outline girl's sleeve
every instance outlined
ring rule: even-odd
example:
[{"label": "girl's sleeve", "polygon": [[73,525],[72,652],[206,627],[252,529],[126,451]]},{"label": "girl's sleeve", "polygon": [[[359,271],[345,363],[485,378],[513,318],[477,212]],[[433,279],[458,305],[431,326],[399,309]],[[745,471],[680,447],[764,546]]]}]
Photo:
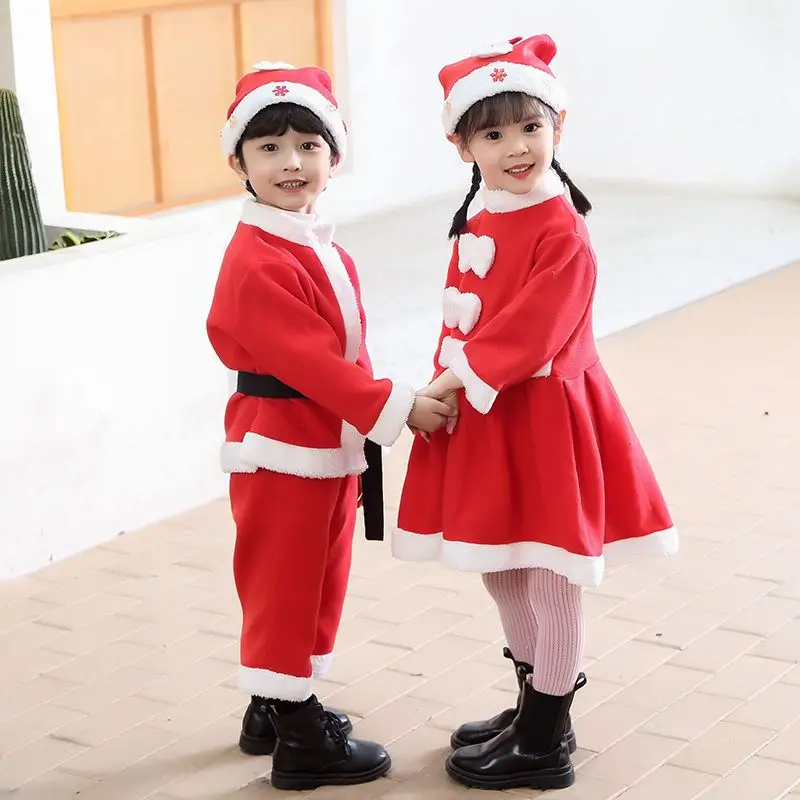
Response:
[{"label": "girl's sleeve", "polygon": [[500,391],[540,374],[545,375],[554,358],[571,337],[587,311],[595,285],[596,271],[594,259],[584,241],[574,233],[553,234],[542,241],[534,255],[536,265],[526,285],[510,303],[468,341],[461,353],[452,360],[450,368],[463,384],[468,401],[480,413],[488,413]]},{"label": "girl's sleeve", "polygon": [[[350,362],[343,357],[339,340],[334,330],[311,306],[296,274],[282,264],[250,268],[238,289],[236,339],[253,357],[260,373],[272,375],[352,425],[363,435],[381,445],[388,446],[394,443],[403,430],[414,402],[414,389],[385,379],[377,380],[359,364]],[[273,324],[263,325],[264,318],[269,318]]]}]

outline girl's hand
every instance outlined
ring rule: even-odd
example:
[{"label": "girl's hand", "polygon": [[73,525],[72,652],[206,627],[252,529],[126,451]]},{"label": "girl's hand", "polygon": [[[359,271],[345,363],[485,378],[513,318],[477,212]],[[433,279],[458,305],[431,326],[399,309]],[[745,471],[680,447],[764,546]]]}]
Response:
[{"label": "girl's hand", "polygon": [[458,413],[448,404],[434,398],[421,395],[417,395],[408,420],[408,425],[426,433],[431,433],[445,426],[448,420]]}]

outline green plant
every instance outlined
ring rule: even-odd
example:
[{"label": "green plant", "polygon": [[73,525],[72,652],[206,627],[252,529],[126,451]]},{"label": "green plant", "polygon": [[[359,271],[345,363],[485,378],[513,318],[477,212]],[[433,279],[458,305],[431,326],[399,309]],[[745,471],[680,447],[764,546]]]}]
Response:
[{"label": "green plant", "polygon": [[18,102],[15,93],[6,89],[0,89],[0,261],[43,252],[47,249],[47,242],[34,180]]},{"label": "green plant", "polygon": [[92,233],[78,233],[71,231],[64,231],[53,243],[50,248],[52,250],[62,249],[107,239],[119,236],[119,232],[111,231]]}]

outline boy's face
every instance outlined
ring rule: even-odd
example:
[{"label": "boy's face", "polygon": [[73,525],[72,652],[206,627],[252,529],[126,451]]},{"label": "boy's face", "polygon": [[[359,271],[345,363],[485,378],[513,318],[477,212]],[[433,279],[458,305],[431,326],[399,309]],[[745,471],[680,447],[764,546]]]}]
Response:
[{"label": "boy's face", "polygon": [[292,212],[311,213],[319,196],[326,187],[332,171],[331,149],[322,137],[316,134],[304,134],[288,128],[285,134],[278,136],[269,136],[243,141],[241,162],[235,155],[230,157],[229,163],[242,181],[249,180],[254,192],[261,203]]}]

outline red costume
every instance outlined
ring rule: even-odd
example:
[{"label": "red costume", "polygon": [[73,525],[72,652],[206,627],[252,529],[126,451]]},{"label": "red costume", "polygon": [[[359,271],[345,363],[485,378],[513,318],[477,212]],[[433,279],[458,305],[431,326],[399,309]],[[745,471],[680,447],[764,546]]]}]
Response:
[{"label": "red costume", "polygon": [[[292,213],[247,200],[240,223],[225,254],[208,320],[208,334],[213,348],[226,367],[250,379],[270,378],[297,394],[264,397],[240,390],[230,398],[225,417],[226,440],[222,452],[223,468],[231,474],[230,495],[236,530],[234,573],[243,612],[240,685],[249,694],[267,698],[302,701],[312,695],[312,676],[323,674],[330,661],[346,590],[356,509],[357,477],[366,467],[364,452],[365,437],[380,445],[390,446],[402,432],[414,401],[413,389],[373,378],[365,343],[365,319],[355,267],[348,255],[332,242],[333,228],[314,215]],[[231,153],[249,120],[269,103],[292,102],[308,107],[326,121],[344,152],[344,132],[326,74],[313,68],[296,70],[280,65],[263,65],[263,70],[244,77],[222,138],[226,153]]]},{"label": "red costume", "polygon": [[484,210],[471,219],[454,247],[444,298],[444,324],[436,357],[436,376],[448,367],[465,384],[455,433],[437,432],[428,444],[418,438],[413,446],[392,546],[395,557],[407,560],[437,560],[460,571],[491,572],[524,567],[546,567],[580,585],[599,585],[606,559],[638,555],[667,555],[677,551],[677,537],[653,472],[598,356],[592,329],[592,309],[597,269],[586,226],[565,196],[562,181],[550,171],[528,196],[502,191],[484,191]]}]

